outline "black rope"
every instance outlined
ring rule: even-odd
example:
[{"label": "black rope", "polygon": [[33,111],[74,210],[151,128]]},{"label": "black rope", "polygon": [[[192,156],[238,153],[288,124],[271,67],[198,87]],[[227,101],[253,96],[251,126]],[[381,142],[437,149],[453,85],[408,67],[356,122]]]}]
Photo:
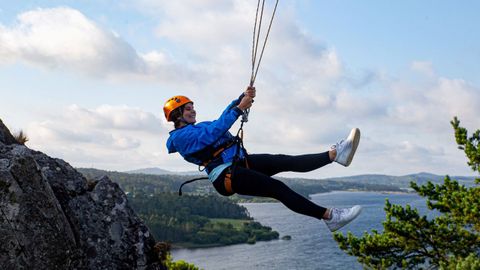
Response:
[{"label": "black rope", "polygon": [[198,180],[205,180],[210,178],[207,177],[198,177],[200,178],[196,178],[183,182],[185,183],[182,183],[179,189],[179,196],[182,196],[182,187],[185,185]]}]

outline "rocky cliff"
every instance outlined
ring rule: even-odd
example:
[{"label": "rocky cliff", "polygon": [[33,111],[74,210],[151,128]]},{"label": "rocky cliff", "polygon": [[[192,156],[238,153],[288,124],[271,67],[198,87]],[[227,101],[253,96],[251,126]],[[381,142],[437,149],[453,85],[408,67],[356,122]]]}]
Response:
[{"label": "rocky cliff", "polygon": [[165,269],[160,262],[158,252],[154,251],[155,241],[149,230],[130,207],[126,196],[119,186],[106,177],[88,181],[65,161],[48,156],[18,143],[0,119],[0,269]]}]

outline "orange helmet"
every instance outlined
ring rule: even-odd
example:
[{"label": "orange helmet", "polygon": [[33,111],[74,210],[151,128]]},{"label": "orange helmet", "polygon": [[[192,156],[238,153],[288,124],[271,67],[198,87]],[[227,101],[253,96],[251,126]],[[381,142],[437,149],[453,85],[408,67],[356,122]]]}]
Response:
[{"label": "orange helmet", "polygon": [[189,98],[184,96],[178,95],[179,96],[175,96],[167,100],[163,108],[165,116],[168,122],[173,120],[170,118],[171,112],[180,107],[188,103],[194,103]]}]

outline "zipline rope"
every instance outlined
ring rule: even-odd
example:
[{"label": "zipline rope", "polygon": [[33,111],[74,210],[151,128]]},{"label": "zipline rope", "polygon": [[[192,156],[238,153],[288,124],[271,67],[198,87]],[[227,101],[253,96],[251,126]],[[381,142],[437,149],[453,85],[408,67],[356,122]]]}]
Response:
[{"label": "zipline rope", "polygon": [[[257,4],[255,20],[253,33],[252,48],[252,63],[250,81],[250,86],[253,88],[260,65],[269,35],[273,21],[277,8],[279,0],[276,1],[269,24],[258,59],[257,63],[257,55],[259,44],[262,23],[263,19],[265,0],[258,0]],[[250,109],[246,109],[242,115],[241,128],[243,127],[243,123],[248,121],[248,116]],[[261,9],[260,8],[260,2],[262,2]]]},{"label": "zipline rope", "polygon": [[261,26],[261,24],[263,17],[264,6],[264,2],[263,0],[261,13],[260,17],[260,21],[258,21],[258,17],[260,4],[260,0],[257,3],[256,13],[254,26],[253,33],[252,44],[251,71],[250,82],[250,86],[253,86],[254,79],[253,78],[255,73],[255,69],[256,55],[258,46],[259,36],[258,36],[257,35],[257,21],[259,25],[258,28],[258,35],[259,35]]},{"label": "zipline rope", "polygon": [[[261,10],[260,19],[258,22],[258,29],[257,27],[257,23],[259,8],[260,0],[259,0],[257,6],[256,16],[255,21],[253,34],[252,55],[252,70],[250,82],[250,86],[254,86],[253,85],[255,81],[260,65],[269,35],[273,22],[276,12],[279,1],[280,0],[276,0],[276,1],[269,24],[263,43],[259,58],[257,63],[256,62],[261,29],[262,19],[263,21],[264,8],[265,0],[262,1],[262,5]],[[256,67],[255,68],[255,64],[257,64]]]}]

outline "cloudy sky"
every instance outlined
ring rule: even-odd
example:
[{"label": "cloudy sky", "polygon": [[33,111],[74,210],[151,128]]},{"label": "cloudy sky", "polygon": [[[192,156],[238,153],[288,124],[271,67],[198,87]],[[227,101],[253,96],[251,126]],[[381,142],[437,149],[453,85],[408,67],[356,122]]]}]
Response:
[{"label": "cloudy sky", "polygon": [[[178,171],[196,170],[196,166],[184,162],[180,156],[167,154],[165,143],[172,125],[164,120],[162,109],[165,100],[178,93],[194,99],[198,121],[215,119],[229,102],[240,94],[249,82],[253,25],[257,1],[251,0],[117,0],[77,1],[45,0],[0,1],[0,117],[13,132],[24,130],[30,138],[28,146],[67,161],[74,166],[121,171],[149,167]],[[347,168],[334,164],[307,174],[284,174],[315,178],[375,173],[399,175],[421,172],[455,175],[474,175],[467,166],[464,154],[457,149],[449,121],[456,115],[470,132],[480,128],[480,36],[478,32],[480,1],[374,1],[281,0],[256,82],[257,96],[245,129],[245,144],[250,153],[276,153],[297,154],[323,151],[348,134],[351,128],[358,127],[362,130],[361,143],[353,163]],[[274,0],[267,0],[266,17],[270,16]]]}]

